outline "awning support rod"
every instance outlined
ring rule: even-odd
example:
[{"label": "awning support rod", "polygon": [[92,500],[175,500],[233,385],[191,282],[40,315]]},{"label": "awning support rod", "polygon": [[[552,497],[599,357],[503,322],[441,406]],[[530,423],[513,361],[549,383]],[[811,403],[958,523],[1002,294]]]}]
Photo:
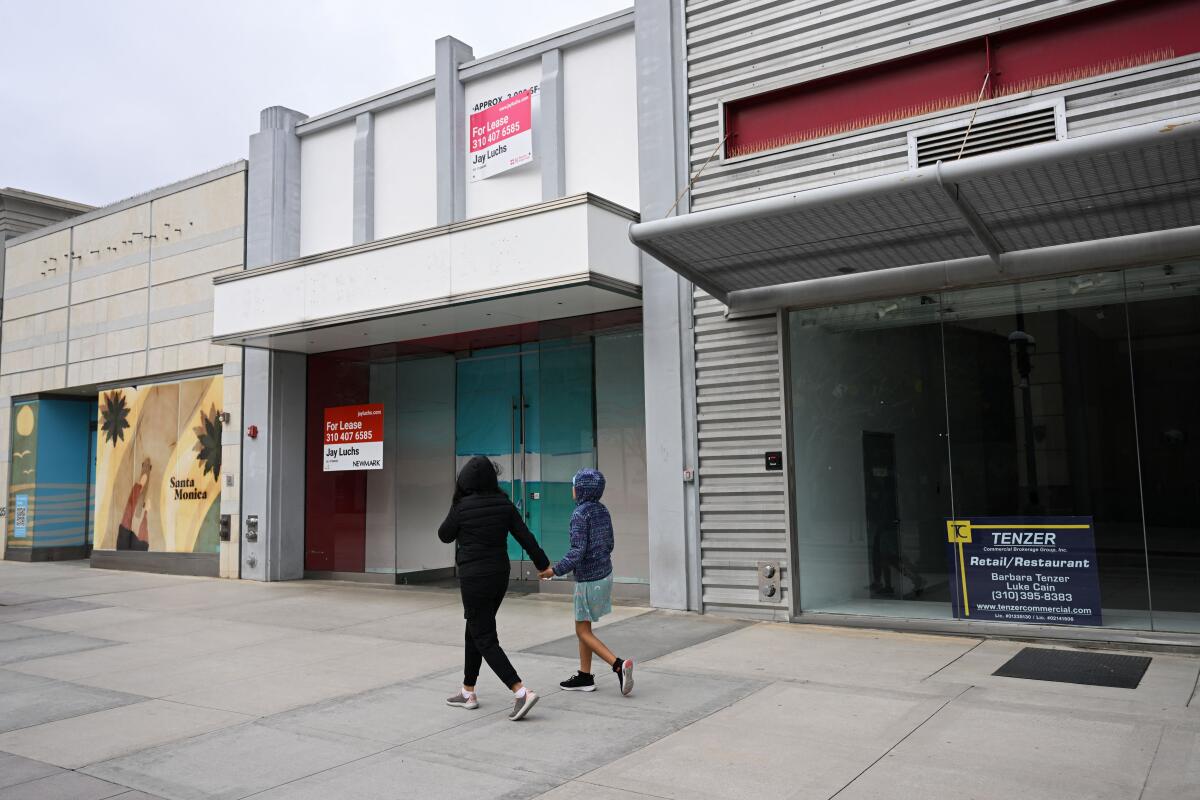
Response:
[{"label": "awning support rod", "polygon": [[979,215],[966,199],[962,197],[959,186],[945,181],[942,172],[942,161],[938,160],[935,166],[935,173],[937,185],[941,188],[948,198],[958,211],[963,220],[992,260],[1004,271],[999,259],[1003,249]]}]

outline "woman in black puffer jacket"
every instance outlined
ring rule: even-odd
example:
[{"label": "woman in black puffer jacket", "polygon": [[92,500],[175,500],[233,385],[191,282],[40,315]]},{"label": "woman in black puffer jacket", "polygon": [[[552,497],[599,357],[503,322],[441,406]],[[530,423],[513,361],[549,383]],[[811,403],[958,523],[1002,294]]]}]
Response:
[{"label": "woman in black puffer jacket", "polygon": [[470,709],[478,708],[475,686],[483,659],[514,694],[514,707],[508,718],[515,721],[523,718],[537,701],[537,695],[525,687],[499,644],[496,626],[496,615],[508,588],[510,564],[507,552],[507,537],[511,533],[541,572],[550,562],[523,520],[520,512],[500,489],[495,465],[486,458],[476,455],[463,467],[458,476],[451,508],[437,535],[444,543],[456,542],[456,561],[466,622],[464,679],[461,691],[445,701],[450,705]]}]

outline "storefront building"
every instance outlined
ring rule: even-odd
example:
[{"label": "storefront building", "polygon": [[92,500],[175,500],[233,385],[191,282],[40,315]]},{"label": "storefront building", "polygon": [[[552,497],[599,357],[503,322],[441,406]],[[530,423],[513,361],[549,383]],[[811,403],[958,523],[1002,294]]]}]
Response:
[{"label": "storefront building", "polygon": [[[608,477],[605,497],[619,530],[616,575],[619,595],[647,599],[651,593],[647,503],[645,407],[641,256],[627,235],[640,210],[634,13],[627,10],[488,57],[476,58],[468,45],[449,37],[437,41],[435,75],[313,117],[277,106],[263,111],[261,130],[250,138],[246,269],[216,278],[213,341],[243,349],[246,373],[240,518],[232,520],[243,579],[278,580],[305,576],[406,583],[452,576],[455,551],[435,536],[452,497],[457,469],[475,454],[496,462],[502,483],[551,557],[561,557],[567,548],[571,477],[581,467],[599,467]],[[541,585],[515,548],[513,579],[531,590],[560,591],[565,584]]]},{"label": "storefront building", "polygon": [[697,495],[690,535],[699,547],[700,606],[741,616],[984,631],[1025,630],[1111,639],[1200,633],[1200,209],[1200,6],[1192,2],[836,4],[685,3],[660,12],[659,41],[686,60],[686,77],[668,72],[656,89],[688,115],[657,142],[683,156],[667,166],[674,187],[695,183],[675,213],[644,214],[630,234],[641,249],[679,274],[692,301],[680,329],[694,401]]},{"label": "storefront building", "polygon": [[240,405],[241,351],[211,344],[213,277],[243,266],[246,162],[239,162],[9,239],[6,246],[0,390],[0,451],[6,454],[2,484],[6,493],[5,559],[32,561],[88,558],[101,567],[237,577],[236,566],[221,538],[222,504],[237,505],[233,480],[241,456],[238,439],[226,442],[225,424]]}]

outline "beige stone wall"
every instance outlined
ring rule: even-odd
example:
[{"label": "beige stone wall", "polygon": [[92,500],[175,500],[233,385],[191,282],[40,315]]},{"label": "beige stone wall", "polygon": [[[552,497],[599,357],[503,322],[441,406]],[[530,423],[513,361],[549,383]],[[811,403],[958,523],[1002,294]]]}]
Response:
[{"label": "beige stone wall", "polygon": [[215,368],[226,373],[225,400],[233,419],[225,429],[224,473],[236,476],[233,487],[222,481],[222,509],[236,511],[240,460],[241,350],[211,345],[214,276],[243,269],[246,172],[223,170],[207,181],[188,181],[181,190],[153,192],[146,201],[105,214],[103,208],[82,223],[7,247],[0,363],[0,503],[7,505],[9,449],[9,411],[13,397],[45,392],[92,391],[99,385],[118,383],[136,384],[177,373]]}]

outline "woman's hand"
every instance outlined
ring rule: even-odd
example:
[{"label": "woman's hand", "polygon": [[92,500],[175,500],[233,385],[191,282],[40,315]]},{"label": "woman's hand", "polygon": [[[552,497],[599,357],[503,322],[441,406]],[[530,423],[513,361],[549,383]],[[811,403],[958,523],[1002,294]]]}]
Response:
[{"label": "woman's hand", "polygon": [[552,579],[555,575],[554,571],[552,567],[547,567],[546,569],[542,570],[538,573],[541,579],[546,580]]}]

